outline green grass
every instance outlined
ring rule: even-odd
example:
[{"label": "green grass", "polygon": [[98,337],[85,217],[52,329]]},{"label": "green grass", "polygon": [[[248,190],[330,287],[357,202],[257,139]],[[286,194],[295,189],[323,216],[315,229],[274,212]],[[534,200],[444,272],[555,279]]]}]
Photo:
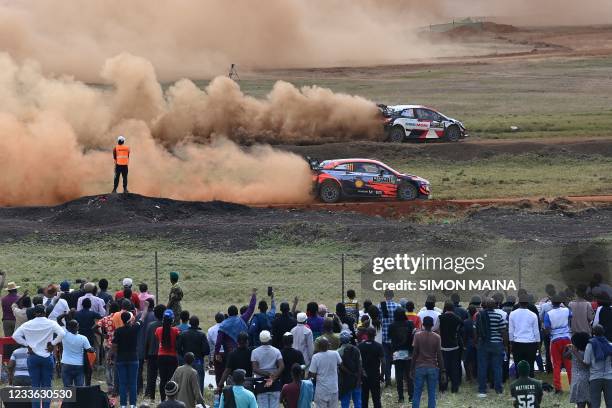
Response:
[{"label": "green grass", "polygon": [[612,182],[612,158],[600,156],[577,157],[557,155],[543,156],[532,154],[525,154],[516,156],[502,155],[489,158],[458,162],[438,160],[398,161],[389,163],[398,170],[421,176],[432,182],[433,197],[439,199],[467,199],[501,197],[537,197],[541,196],[552,197],[570,195],[610,194]]}]

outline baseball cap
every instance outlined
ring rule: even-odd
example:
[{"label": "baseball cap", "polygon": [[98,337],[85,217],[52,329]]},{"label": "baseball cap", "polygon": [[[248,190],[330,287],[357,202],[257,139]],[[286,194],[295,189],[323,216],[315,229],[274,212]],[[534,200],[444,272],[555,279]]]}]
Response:
[{"label": "baseball cap", "polygon": [[262,330],[259,335],[259,339],[261,343],[267,343],[271,341],[271,335],[269,331],[265,330]]},{"label": "baseball cap", "polygon": [[131,287],[133,283],[132,279],[130,278],[124,278],[122,282],[122,285],[125,287]]},{"label": "baseball cap", "polygon": [[163,317],[166,318],[174,320],[174,314],[172,309],[165,309]]},{"label": "baseball cap", "polygon": [[62,291],[66,291],[70,289],[70,282],[66,280],[65,280],[60,283],[60,290]]},{"label": "baseball cap", "polygon": [[302,323],[306,322],[307,318],[307,314],[302,312],[297,314],[297,322]]}]

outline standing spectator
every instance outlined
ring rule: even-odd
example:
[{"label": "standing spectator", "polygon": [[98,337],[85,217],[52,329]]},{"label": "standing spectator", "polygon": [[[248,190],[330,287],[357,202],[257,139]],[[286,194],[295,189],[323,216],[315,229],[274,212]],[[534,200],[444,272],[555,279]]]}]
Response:
[{"label": "standing spectator", "polygon": [[570,308],[561,307],[562,299],[560,295],[554,295],[551,300],[552,305],[552,309],[544,314],[544,327],[546,331],[550,336],[550,352],[553,370],[553,381],[556,392],[558,393],[562,392],[561,377],[561,366],[563,365],[567,371],[568,380],[571,382],[571,360],[564,358],[563,353],[567,345],[571,344],[571,320],[572,316]]},{"label": "standing spectator", "polygon": [[356,336],[357,343],[368,340],[367,339],[367,332],[368,328],[372,327],[371,324],[370,317],[368,314],[364,314],[360,317],[360,321],[357,327],[357,331]]},{"label": "standing spectator", "polygon": [[293,348],[293,338],[292,333],[288,332],[283,335],[283,347],[281,350],[281,354],[283,359],[284,369],[281,375],[281,382],[283,385],[288,384],[292,382],[291,368],[294,364],[303,365],[305,364],[304,357],[301,351]]},{"label": "standing spectator", "polygon": [[371,305],[369,309],[369,313],[368,313],[372,327],[374,327],[376,331],[376,336],[375,341],[383,345],[383,340],[382,329],[383,325],[381,319],[381,312],[379,308],[375,305]]},{"label": "standing spectator", "polygon": [[220,378],[220,380],[217,384],[217,391],[221,392],[225,383],[226,379],[230,377],[232,373],[239,369],[244,370],[247,377],[252,377],[252,366],[251,357],[252,351],[249,347],[248,340],[249,335],[245,332],[241,332],[238,336],[238,345],[227,357],[227,362],[223,374]]},{"label": "standing spectator", "polygon": [[432,317],[434,323],[433,330],[436,331],[438,330],[439,322],[439,317],[442,311],[435,306],[436,302],[436,298],[432,295],[428,295],[425,303],[425,307],[420,311],[419,311],[418,315],[422,322],[426,316]]},{"label": "standing spectator", "polygon": [[133,282],[131,278],[124,278],[122,282],[123,289],[115,293],[115,300],[118,300],[126,298],[129,300],[136,309],[140,309],[140,300],[138,294],[132,290]]},{"label": "standing spectator", "polygon": [[144,302],[148,300],[149,299],[153,299],[151,300],[155,301],[155,297],[151,294],[148,291],[148,285],[145,283],[140,283],[139,286],[139,291],[138,295],[139,301],[141,306],[146,306]]},{"label": "standing spectator", "polygon": [[610,341],[612,341],[612,309],[611,304],[610,297],[607,292],[600,291],[597,297],[598,308],[597,308],[593,322],[593,326],[597,325],[601,325],[604,329],[606,338]]},{"label": "standing spectator", "polygon": [[81,286],[83,282],[81,279],[77,279],[76,282],[79,286],[77,289],[73,290],[70,289],[70,282],[66,280],[61,283],[60,286],[61,290],[63,293],[64,298],[67,302],[70,309],[76,309],[77,307],[78,299],[85,294],[85,293]]},{"label": "standing spectator", "polygon": [[180,334],[177,340],[177,351],[180,356],[189,353],[193,354],[195,360],[190,365],[195,369],[198,375],[198,383],[200,388],[200,392],[204,394],[204,387],[205,371],[204,369],[206,357],[210,354],[210,347],[205,333],[199,328],[199,318],[194,315],[189,318],[189,329],[181,333]]},{"label": "standing spectator", "polygon": [[157,364],[159,373],[160,385],[159,385],[161,400],[165,400],[165,386],[172,376],[177,367],[178,363],[176,348],[176,340],[180,332],[179,329],[173,326],[175,318],[172,309],[166,309],[163,315],[162,326],[155,329],[155,336],[159,344]]},{"label": "standing spectator", "polygon": [[590,338],[589,334],[580,331],[573,334],[571,340],[572,344],[567,346],[565,352],[567,358],[572,358],[572,380],[570,386],[570,403],[576,404],[577,408],[586,408],[588,403],[590,406],[589,366],[584,363],[584,356],[587,344],[589,343]]},{"label": "standing spectator", "polygon": [[[215,354],[215,348],[218,336],[219,327],[225,318],[224,314],[220,312],[215,314],[215,324],[208,329],[207,334],[209,344],[210,352],[209,360],[214,369],[215,377],[215,382],[219,383],[221,377],[224,371],[225,352],[222,345]],[[217,358],[216,356],[220,356]]]},{"label": "standing spectator", "polygon": [[339,398],[338,379],[338,367],[343,362],[337,351],[333,350],[329,350],[329,341],[324,337],[320,342],[320,351],[313,356],[309,370],[309,378],[316,378],[316,383],[314,400],[317,408],[328,408],[337,407]]},{"label": "standing spectator", "polygon": [[496,304],[494,300],[489,298],[483,302],[484,309],[478,314],[476,323],[478,372],[478,396],[485,399],[487,390],[487,376],[490,368],[492,370],[495,391],[499,394],[503,393],[502,382],[502,372],[504,349],[504,339],[506,328],[506,322],[501,315],[495,311]]},{"label": "standing spectator", "polygon": [[116,302],[112,301],[108,304],[109,314],[98,321],[98,326],[100,329],[104,338],[103,345],[105,358],[106,360],[104,365],[106,381],[110,394],[116,394],[117,386],[115,379],[115,355],[112,349],[112,341],[115,329],[113,321],[114,314],[120,311],[119,305]]},{"label": "standing spectator", "polygon": [[323,330],[323,323],[325,319],[319,315],[319,305],[315,302],[309,302],[306,308],[307,320],[307,324],[312,331],[314,341],[320,336]]},{"label": "standing spectator", "polygon": [[384,293],[385,300],[380,303],[380,314],[382,317],[381,321],[382,325],[382,343],[385,355],[385,367],[384,374],[386,387],[391,385],[391,367],[393,359],[392,358],[392,343],[388,332],[389,326],[393,323],[395,310],[399,307],[399,304],[393,301],[394,293],[392,290],[387,289]]},{"label": "standing spectator", "polygon": [[[551,284],[547,284],[545,287],[546,297],[542,299],[538,302],[539,306],[539,317],[542,322],[545,315],[548,311],[552,309],[552,297],[556,295],[556,291],[555,286]],[[553,373],[553,366],[551,358],[550,346],[551,340],[550,332],[544,331],[542,334],[542,339],[546,353],[545,358],[545,368],[547,373]]]},{"label": "standing spectator", "polygon": [[328,343],[328,350],[337,350],[340,345],[340,340],[338,335],[333,332],[334,324],[333,320],[330,318],[326,318],[324,321],[322,334],[315,341],[314,346],[314,350],[315,354],[321,350],[320,345],[321,340],[326,339]]},{"label": "standing spectator", "polygon": [[511,312],[509,316],[509,340],[513,355],[513,360],[516,362],[525,361],[529,364],[530,370],[529,376],[534,377],[534,364],[540,343],[540,332],[538,316],[528,309],[529,299],[527,294],[521,294],[519,297],[519,308]]},{"label": "standing spectator", "polygon": [[571,330],[573,334],[580,332],[591,333],[591,323],[594,317],[594,312],[590,302],[585,300],[586,294],[586,285],[582,284],[578,284],[576,291],[577,298],[568,305],[572,315],[571,326]]},{"label": "standing spectator", "polygon": [[293,339],[293,343],[292,347],[302,353],[306,367],[309,366],[314,352],[313,334],[310,328],[306,325],[307,319],[306,313],[298,313],[297,318],[297,324],[290,332]]},{"label": "standing spectator", "polygon": [[178,384],[179,391],[177,395],[177,399],[183,402],[187,408],[195,408],[196,404],[204,405],[204,401],[201,389],[199,383],[199,378],[198,373],[192,366],[194,362],[195,358],[193,353],[189,352],[184,355],[184,364],[177,368],[174,373],[171,380]]},{"label": "standing spectator", "polygon": [[155,313],[155,307],[154,298],[152,297],[142,301],[141,306],[144,306],[143,311],[139,312],[138,319],[142,321],[138,334],[137,345],[138,363],[139,363],[138,370],[137,391],[138,395],[142,393],[144,386],[144,362],[146,358],[146,343],[147,329],[151,323],[157,320]]},{"label": "standing spectator", "polygon": [[12,310],[12,305],[17,302],[20,297],[18,294],[18,289],[21,288],[14,283],[16,282],[8,282],[6,289],[9,293],[1,299],[3,315],[3,331],[5,337],[11,337],[14,333],[16,324],[15,317]]},{"label": "standing spectator", "polygon": [[411,373],[414,379],[414,392],[412,404],[412,408],[419,408],[423,387],[427,382],[428,402],[428,408],[436,408],[436,393],[439,377],[444,383],[445,371],[441,348],[441,341],[440,336],[432,331],[434,323],[432,316],[425,316],[422,321],[423,329],[414,336],[413,345],[413,358]]},{"label": "standing spectator", "polygon": [[460,295],[457,293],[453,293],[450,297],[451,303],[453,304],[454,308],[454,313],[458,316],[460,317],[461,321],[463,321],[468,318],[468,313],[466,309],[461,306],[460,301],[461,303]]},{"label": "standing spectator", "polygon": [[138,360],[137,345],[138,335],[144,315],[141,315],[140,320],[132,323],[132,315],[128,312],[124,310],[121,314],[121,318],[123,325],[115,330],[112,341],[113,351],[116,356],[117,379],[120,397],[120,405],[124,408],[127,404],[129,394],[129,402],[131,407],[135,407],[137,400]]},{"label": "standing spectator", "polygon": [[361,354],[363,370],[362,387],[362,407],[367,408],[370,394],[372,398],[374,408],[381,408],[381,392],[380,383],[383,378],[384,362],[384,351],[382,345],[375,341],[376,330],[373,326],[367,329],[368,340],[361,342],[358,346]]},{"label": "standing spectator", "polygon": [[228,317],[220,324],[215,345],[215,360],[220,362],[223,361],[220,352],[222,346],[226,355],[236,348],[238,334],[241,332],[248,332],[248,328],[247,323],[250,319],[254,311],[256,302],[256,294],[257,290],[253,288],[250,302],[248,306],[240,316],[238,313],[238,309],[235,305],[231,305],[228,309]]},{"label": "standing spectator", "polygon": [[31,386],[31,380],[28,369],[28,347],[20,346],[19,348],[15,349],[11,355],[7,366],[8,372],[8,384],[12,386]]},{"label": "standing spectator", "polygon": [[309,380],[304,380],[304,372],[299,364],[294,364],[291,368],[291,373],[292,381],[289,383],[284,385],[282,389],[280,399],[286,408],[311,408],[314,397],[314,388],[312,382]]},{"label": "standing spectator", "polygon": [[[45,308],[41,305],[36,305],[34,312],[35,318],[25,323],[14,332],[12,337],[17,343],[27,347],[32,350],[28,357],[28,369],[33,387],[50,387],[52,380],[54,364],[53,355],[54,346],[60,343],[64,336],[64,330],[54,321],[50,320],[45,317]],[[43,402],[43,408],[49,408],[50,402]],[[38,405],[38,401],[32,401],[33,407]]]},{"label": "standing spectator", "polygon": [[[83,386],[85,377],[84,362],[84,353],[93,350],[87,337],[78,333],[79,329],[79,323],[75,320],[69,320],[66,324],[65,334],[62,343],[61,370],[61,374],[64,387],[75,386]],[[67,315],[62,315],[61,319]]]},{"label": "standing spectator", "polygon": [[511,384],[510,389],[514,402],[514,408],[520,408],[525,407],[540,408],[541,401],[543,396],[542,383],[539,381],[529,377],[530,368],[529,363],[524,360],[520,360],[517,365],[517,369],[519,377]]},{"label": "standing spectator", "polygon": [[280,310],[281,314],[275,317],[272,323],[272,345],[277,348],[283,347],[282,340],[284,334],[291,331],[297,324],[296,319],[291,315],[289,303],[283,301],[280,305]]},{"label": "standing spectator", "polygon": [[336,315],[340,321],[341,325],[346,327],[351,333],[354,338],[355,334],[356,321],[351,315],[347,314],[344,303],[338,303],[336,306]]},{"label": "standing spectator", "polygon": [[[176,326],[179,330],[181,333],[189,329],[189,321],[190,315],[189,311],[185,310],[182,310],[180,314],[179,319],[180,323]],[[180,388],[180,383],[179,385],[179,390]]]},{"label": "standing spectator", "polygon": [[408,300],[406,303],[406,313],[407,319],[413,323],[413,325],[416,330],[420,330],[421,328],[421,320],[417,313],[413,310],[415,310],[415,306],[413,301]]},{"label": "standing spectator", "polygon": [[[443,309],[443,313],[439,317],[439,332],[441,339],[441,346],[445,369],[448,379],[451,384],[451,393],[457,393],[461,382],[462,373],[461,362],[461,346],[463,326],[463,321],[456,312],[454,303],[450,302],[446,302]],[[446,391],[448,384],[444,384],[441,388],[441,391]]]},{"label": "standing spectator", "polygon": [[162,303],[155,306],[153,313],[154,313],[155,320],[146,327],[145,342],[145,357],[147,364],[147,382],[145,391],[145,395],[152,400],[155,400],[155,391],[158,374],[158,360],[159,342],[156,335],[156,332],[158,328],[162,327],[163,318],[166,308]]},{"label": "standing spectator", "polygon": [[47,307],[46,308],[46,312],[50,308],[52,312],[48,313],[48,318],[55,321],[59,316],[66,313],[71,309],[68,300],[70,296],[70,285],[68,281],[63,281],[60,285],[60,291],[57,295],[53,297],[51,307]]},{"label": "standing spectator", "polygon": [[271,307],[268,311],[268,304],[265,300],[261,300],[258,305],[259,313],[254,314],[250,322],[249,328],[250,344],[254,347],[260,346],[259,339],[259,334],[264,330],[271,331],[272,327],[272,322],[276,314],[276,307],[274,297],[272,292],[271,301]]},{"label": "standing spectator", "polygon": [[398,308],[394,313],[394,321],[389,328],[389,335],[392,341],[393,363],[395,366],[395,372],[398,400],[400,404],[404,402],[404,380],[407,381],[409,400],[412,400],[414,388],[409,373],[411,364],[412,352],[413,334],[415,330],[413,323],[406,318],[406,311],[402,308]]},{"label": "standing spectator", "polygon": [[12,310],[15,317],[15,329],[17,328],[27,321],[28,321],[27,313],[27,309],[32,306],[31,299],[28,295],[27,289],[22,296],[16,302],[11,305]]},{"label": "standing spectator", "polygon": [[172,381],[168,381],[164,388],[164,393],[168,398],[160,403],[156,408],[184,408],[186,407],[183,402],[176,399],[179,390],[176,382]]},{"label": "standing spectator", "polygon": [[354,322],[357,322],[359,319],[359,304],[356,298],[356,294],[353,289],[349,289],[346,294],[347,294],[348,301],[344,303],[345,309],[347,314],[352,317]]},{"label": "standing spectator", "polygon": [[593,329],[593,336],[586,347],[584,357],[584,363],[590,366],[589,380],[591,408],[600,408],[601,404],[601,395],[603,391],[606,407],[612,407],[612,345],[605,336],[604,328],[600,325],[596,325]]},{"label": "standing spectator", "polygon": [[476,378],[477,356],[477,352],[474,339],[475,337],[475,324],[474,317],[477,313],[476,305],[470,304],[467,309],[468,313],[468,318],[463,322],[464,350],[465,348],[464,359],[464,364],[466,375],[466,380],[471,381]]},{"label": "standing spectator", "polygon": [[108,305],[113,299],[112,295],[108,293],[108,280],[104,278],[103,278],[99,280],[98,284],[99,290],[97,294],[98,298],[102,299],[105,305]]},{"label": "standing spectator", "polygon": [[354,408],[361,408],[362,402],[362,395],[361,383],[363,374],[363,370],[360,352],[358,348],[350,343],[353,337],[349,330],[343,330],[340,335],[341,343],[341,347],[337,350],[342,360],[342,362],[339,368],[339,377],[338,381],[339,395],[342,408],[349,408],[352,399]]},{"label": "standing spectator", "polygon": [[178,283],[179,279],[179,275],[178,272],[169,272],[171,286],[169,294],[169,300],[167,306],[167,308],[172,310],[174,314],[175,318],[175,324],[178,324],[179,317],[182,310],[181,303],[184,295],[182,289]]},{"label": "standing spectator", "polygon": [[283,357],[279,350],[270,345],[271,341],[271,333],[265,330],[260,333],[260,346],[256,348],[252,351],[251,358],[253,373],[260,381],[256,381],[256,389],[258,389],[257,401],[259,408],[275,408],[279,406],[280,396],[280,392],[282,387],[280,379],[282,373],[284,369]]},{"label": "standing spectator", "polygon": [[220,399],[219,408],[227,408],[231,407],[242,408],[258,408],[258,404],[255,395],[250,391],[244,388],[245,376],[245,371],[241,369],[237,369],[232,374],[233,385],[223,389]]},{"label": "standing spectator", "polygon": [[84,299],[89,299],[90,307],[91,311],[98,314],[102,317],[106,315],[106,306],[105,302],[101,298],[97,297],[94,293],[96,289],[96,284],[92,282],[89,282],[84,285],[84,295],[78,298],[77,302],[77,306],[76,310],[79,311],[83,308],[82,302],[83,304]]},{"label": "standing spectator", "polygon": [[93,346],[95,343],[94,329],[97,323],[102,317],[99,313],[91,310],[91,298],[84,298],[82,304],[82,309],[76,312],[74,315],[75,320],[79,323],[79,334],[86,336],[90,344]]}]

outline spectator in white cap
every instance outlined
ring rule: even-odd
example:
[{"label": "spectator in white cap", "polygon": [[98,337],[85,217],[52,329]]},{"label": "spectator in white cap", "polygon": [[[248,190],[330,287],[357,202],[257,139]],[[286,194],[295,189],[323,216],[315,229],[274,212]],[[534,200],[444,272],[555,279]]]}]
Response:
[{"label": "spectator in white cap", "polygon": [[311,360],[314,353],[314,345],[313,334],[310,328],[306,325],[307,317],[306,313],[297,313],[297,325],[290,331],[293,338],[293,343],[292,347],[302,353],[304,360],[306,366],[310,365]]},{"label": "spectator in white cap", "polygon": [[269,331],[264,330],[260,333],[259,338],[261,345],[252,351],[251,358],[253,372],[256,378],[255,385],[257,393],[257,403],[260,408],[275,408],[279,407],[280,399],[280,393],[282,386],[280,378],[284,368],[283,358],[281,352],[270,344],[272,338]]},{"label": "spectator in white cap", "polygon": [[116,292],[115,295],[115,300],[117,300],[125,298],[129,299],[136,309],[140,309],[140,300],[138,294],[132,291],[133,280],[127,277],[122,280],[123,289]]}]

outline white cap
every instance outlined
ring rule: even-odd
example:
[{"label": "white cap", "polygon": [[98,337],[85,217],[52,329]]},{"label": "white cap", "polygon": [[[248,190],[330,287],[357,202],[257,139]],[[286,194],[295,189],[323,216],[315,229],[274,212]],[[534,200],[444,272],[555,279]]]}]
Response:
[{"label": "white cap", "polygon": [[117,141],[121,143],[124,143],[125,141],[125,137],[123,135],[119,135],[121,136],[118,136]]},{"label": "white cap", "polygon": [[306,322],[307,318],[307,314],[302,312],[297,314],[297,322],[302,323]]},{"label": "white cap", "polygon": [[122,282],[122,285],[125,287],[131,287],[133,283],[132,279],[130,278],[124,278]]},{"label": "white cap", "polygon": [[269,331],[265,330],[264,330],[260,332],[259,339],[261,343],[267,343],[271,341],[271,335]]}]

